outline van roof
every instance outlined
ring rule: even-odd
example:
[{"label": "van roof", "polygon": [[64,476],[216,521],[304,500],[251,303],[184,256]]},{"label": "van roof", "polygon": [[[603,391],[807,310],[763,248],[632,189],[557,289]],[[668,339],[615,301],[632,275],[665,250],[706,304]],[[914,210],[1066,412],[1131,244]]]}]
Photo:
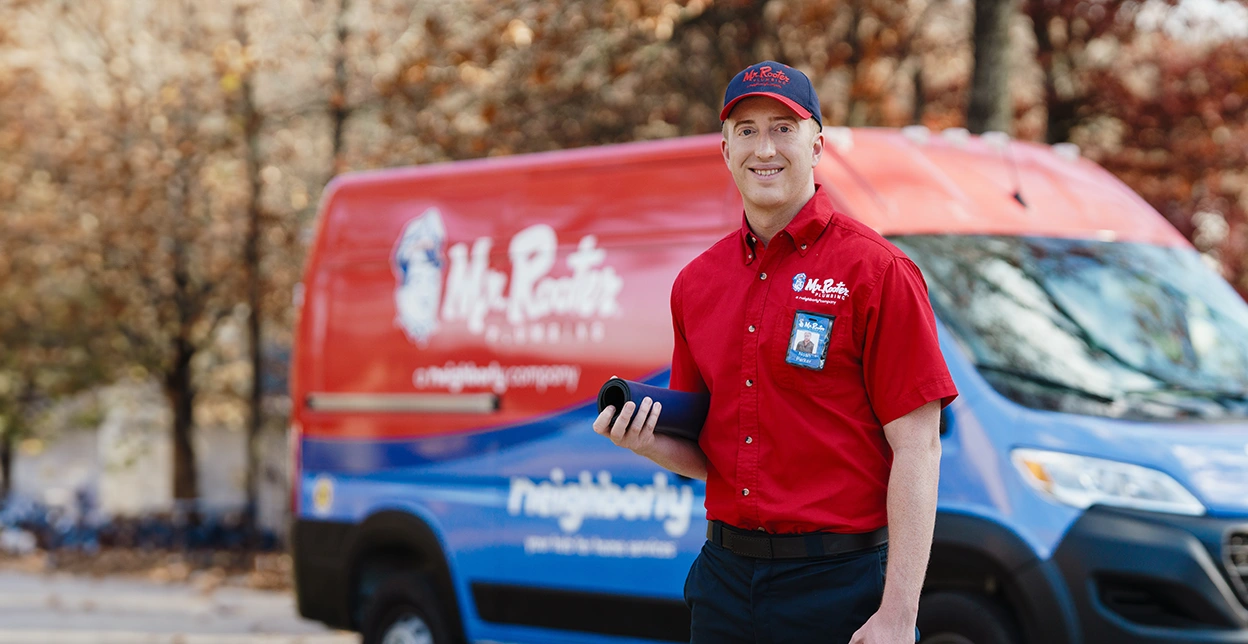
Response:
[{"label": "van roof", "polygon": [[[816,171],[816,180],[825,186],[839,209],[885,235],[930,234],[982,234],[1077,238],[1150,243],[1167,246],[1186,246],[1190,243],[1151,206],[1105,169],[1079,156],[1075,146],[1058,147],[1008,139],[1005,135],[970,136],[961,128],[933,134],[922,127],[898,129],[825,127],[825,153]],[[641,163],[720,154],[719,133],[665,140],[631,143],[355,173],[335,179],[327,189],[323,205],[348,193],[400,190],[407,181],[479,174],[542,172],[608,167],[621,163]]]},{"label": "van roof", "polygon": [[920,126],[903,130],[825,128],[825,154],[816,171],[817,180],[826,185],[839,207],[884,235],[923,234],[992,234],[1079,238],[1143,242],[1169,246],[1189,244],[1156,210],[1103,168],[1079,156],[1075,146],[1058,147],[1010,140],[1003,134],[972,136],[960,128],[935,135]]}]

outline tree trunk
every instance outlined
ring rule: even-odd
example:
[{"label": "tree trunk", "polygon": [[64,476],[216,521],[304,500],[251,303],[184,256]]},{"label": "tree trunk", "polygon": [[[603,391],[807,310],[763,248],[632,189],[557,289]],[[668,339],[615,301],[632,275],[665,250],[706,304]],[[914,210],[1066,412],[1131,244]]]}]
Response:
[{"label": "tree trunk", "polygon": [[914,105],[912,115],[912,124],[917,125],[921,125],[923,116],[926,106],[926,90],[923,78],[923,69],[921,63],[914,68],[913,79]]},{"label": "tree trunk", "polygon": [[348,72],[346,68],[346,40],[349,34],[346,17],[350,7],[350,0],[340,0],[339,9],[335,22],[337,43],[334,59],[334,87],[330,100],[330,112],[332,127],[332,175],[337,176],[347,169],[343,151],[345,124],[350,112],[346,99]]},{"label": "tree trunk", "polygon": [[[1046,142],[1050,144],[1069,141],[1072,131],[1078,120],[1078,106],[1076,102],[1060,98],[1054,81],[1050,79],[1046,81],[1046,99],[1047,115]],[[1050,70],[1047,74],[1053,74]]]},{"label": "tree trunk", "polygon": [[[712,68],[719,67],[712,74],[698,73],[688,69],[674,69],[688,89],[685,95],[698,97],[714,107],[716,114],[722,105],[723,92],[730,79],[742,69],[759,61],[755,57],[757,43],[767,29],[763,16],[764,0],[739,0],[734,2],[703,3],[708,7],[695,18],[677,25],[672,37],[672,42],[683,51],[688,46],[691,39],[700,36],[710,40],[718,53],[717,60]],[[720,37],[726,25],[733,25],[735,37],[731,39]],[[693,110],[687,110],[685,119],[691,117]]]},{"label": "tree trunk", "polygon": [[1078,106],[1075,101],[1062,98],[1057,88],[1059,74],[1068,73],[1060,63],[1058,53],[1054,47],[1049,28],[1050,15],[1038,15],[1032,17],[1033,31],[1037,44],[1037,61],[1044,74],[1045,103],[1047,118],[1045,139],[1048,144],[1068,141],[1072,130],[1076,122]]},{"label": "tree trunk", "polygon": [[849,73],[846,121],[846,125],[850,127],[860,127],[868,125],[867,103],[859,98],[860,90],[858,86],[859,80],[859,68],[863,59],[862,48],[859,36],[864,10],[863,5],[863,0],[853,0],[850,5],[850,24],[847,36],[847,44],[851,47],[851,52],[845,66]]},{"label": "tree trunk", "polygon": [[[245,480],[246,500],[245,519],[248,525],[254,526],[257,513],[260,463],[259,454],[259,437],[263,422],[262,395],[262,290],[260,237],[261,233],[261,218],[260,133],[262,118],[256,109],[253,76],[249,70],[242,82],[242,111],[246,148],[246,161],[250,192],[248,204],[248,227],[244,251],[244,260],[247,283],[246,287],[249,309],[248,329],[252,375],[249,404],[250,410],[247,432],[246,451],[246,475]],[[246,47],[248,42],[244,11],[240,8],[236,13],[236,32],[240,42]]]},{"label": "tree trunk", "polygon": [[14,430],[7,427],[0,434],[0,478],[0,500],[7,499],[11,491],[12,477]]},{"label": "tree trunk", "polygon": [[34,375],[27,371],[23,378],[22,388],[8,422],[0,433],[0,487],[0,500],[6,499],[12,490],[12,475],[14,444],[18,436],[24,436],[29,428],[26,424],[29,412],[33,405],[38,391]]},{"label": "tree trunk", "polygon": [[967,118],[967,128],[975,134],[990,131],[1010,132],[1012,128],[1012,117],[1009,98],[1009,34],[1010,24],[1015,13],[1015,0],[975,0],[975,20],[973,32],[974,66]]},{"label": "tree trunk", "polygon": [[194,354],[193,347],[184,339],[178,339],[172,367],[166,375],[164,390],[173,413],[173,432],[172,436],[173,458],[173,495],[176,501],[194,501],[198,499],[198,476],[193,443],[193,406],[195,393],[191,377],[191,360]]},{"label": "tree trunk", "polygon": [[[184,222],[190,210],[191,183],[195,178],[198,167],[193,167],[191,158],[183,157],[178,163],[173,179],[167,183],[170,199],[171,276],[173,283],[173,330],[164,387],[173,415],[172,451],[173,461],[173,494],[175,501],[187,501],[194,511],[198,497],[198,479],[193,436],[193,415],[195,391],[193,385],[191,363],[197,348],[191,341],[193,328],[198,321],[197,309],[202,306],[203,293],[196,293],[188,266],[190,262]],[[187,117],[179,122],[184,132],[190,130]],[[191,94],[184,87],[185,96]]]}]

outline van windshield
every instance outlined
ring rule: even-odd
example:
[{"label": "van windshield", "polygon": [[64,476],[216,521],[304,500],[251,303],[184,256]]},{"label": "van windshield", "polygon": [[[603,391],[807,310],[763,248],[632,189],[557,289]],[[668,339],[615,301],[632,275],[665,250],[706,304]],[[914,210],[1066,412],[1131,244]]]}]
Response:
[{"label": "van windshield", "polygon": [[1085,240],[991,236],[902,236],[891,239],[923,269],[934,310],[971,357],[982,376],[1002,395],[1031,408],[1130,419],[1223,419],[1248,417],[1248,305],[1193,249]]}]

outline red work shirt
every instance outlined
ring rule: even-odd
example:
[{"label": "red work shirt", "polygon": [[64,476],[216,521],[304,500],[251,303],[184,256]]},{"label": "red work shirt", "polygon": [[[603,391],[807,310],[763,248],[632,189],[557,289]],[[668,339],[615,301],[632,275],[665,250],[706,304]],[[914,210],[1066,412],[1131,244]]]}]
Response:
[{"label": "red work shirt", "polygon": [[671,299],[675,338],[671,385],[676,390],[710,393],[710,409],[698,443],[708,458],[707,517],[744,529],[762,529],[772,533],[865,532],[887,525],[886,498],[892,455],[882,427],[933,400],[952,401],[957,393],[939,348],[934,318],[920,271],[899,249],[859,222],[835,211],[819,186],[815,195],[765,249],[745,224],[693,260],[675,279]]}]

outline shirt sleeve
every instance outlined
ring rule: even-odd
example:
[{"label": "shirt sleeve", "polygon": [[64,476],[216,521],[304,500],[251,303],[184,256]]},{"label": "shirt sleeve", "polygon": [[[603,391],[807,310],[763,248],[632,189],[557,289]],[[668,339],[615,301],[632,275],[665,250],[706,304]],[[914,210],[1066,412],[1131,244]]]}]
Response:
[{"label": "shirt sleeve", "polygon": [[917,266],[908,258],[896,256],[885,270],[869,297],[865,314],[865,333],[863,357],[864,380],[872,407],[881,424],[887,424],[934,400],[941,400],[942,407],[948,405],[958,395],[940,349],[934,315],[929,302],[926,284]]},{"label": "shirt sleeve", "polygon": [[682,272],[677,278],[673,286],[671,296],[671,308],[674,338],[674,343],[670,384],[670,389],[695,393],[704,393],[709,391],[694,360],[686,339],[681,302],[681,296]]}]

